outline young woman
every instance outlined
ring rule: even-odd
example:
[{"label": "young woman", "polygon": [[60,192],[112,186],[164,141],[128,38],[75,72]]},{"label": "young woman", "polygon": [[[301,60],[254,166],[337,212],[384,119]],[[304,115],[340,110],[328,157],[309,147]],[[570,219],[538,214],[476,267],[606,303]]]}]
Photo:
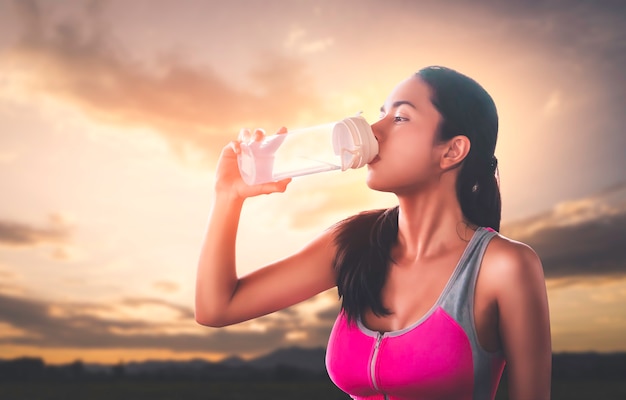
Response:
[{"label": "young woman", "polygon": [[[343,303],[329,339],[326,361],[330,379],[355,399],[493,399],[506,362],[510,400],[538,400],[550,397],[551,349],[548,308],[542,265],[532,248],[499,235],[500,202],[495,151],[498,126],[497,110],[489,94],[473,79],[445,67],[427,67],[398,84],[381,107],[381,119],[371,126],[379,144],[379,154],[368,166],[367,183],[370,188],[396,194],[399,205],[390,209],[364,212],[342,221],[322,233],[300,251],[243,277],[237,277],[235,265],[235,241],[240,214],[245,198],[286,190],[289,180],[253,186],[246,185],[240,178],[236,159],[240,142],[233,142],[224,148],[218,163],[215,196],[199,261],[196,294],[196,319],[200,324],[217,327],[237,323],[288,307],[337,285]],[[244,140],[260,140],[263,134],[258,130]]]}]

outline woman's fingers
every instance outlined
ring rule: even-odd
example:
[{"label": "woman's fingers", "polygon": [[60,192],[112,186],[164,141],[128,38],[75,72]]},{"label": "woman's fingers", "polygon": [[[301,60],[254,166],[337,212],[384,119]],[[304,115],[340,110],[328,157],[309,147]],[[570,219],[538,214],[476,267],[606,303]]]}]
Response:
[{"label": "woman's fingers", "polygon": [[[259,142],[263,140],[266,136],[266,132],[264,129],[260,128],[255,129],[253,133],[248,128],[242,128],[239,133],[238,141],[244,143],[249,144],[253,142]],[[287,127],[281,127],[275,134],[283,134],[287,133]]]},{"label": "woman's fingers", "polygon": [[264,183],[259,185],[257,185],[260,193],[265,194],[269,194],[279,192],[283,192],[286,190],[287,186],[291,181],[291,177],[280,181]]},{"label": "woman's fingers", "polygon": [[[224,148],[223,155],[227,158],[236,157],[242,153],[242,146],[252,149],[258,149],[258,146],[263,146],[262,142],[266,136],[265,130],[260,128],[250,131],[247,127],[240,130],[237,141],[232,141]],[[265,183],[257,185],[246,185],[241,178],[238,170],[236,169],[237,183],[234,187],[231,183],[225,186],[238,191],[241,196],[248,197],[279,192],[284,192],[291,181],[290,178],[279,181]],[[222,171],[222,177],[227,181],[234,178],[234,168],[230,162],[225,162]],[[287,129],[284,126],[275,133],[282,134],[287,133]],[[275,142],[279,144],[281,141]]]},{"label": "woman's fingers", "polygon": [[265,136],[265,130],[258,128],[254,131],[254,141],[262,141]]},{"label": "woman's fingers", "polygon": [[251,141],[251,137],[252,137],[250,130],[246,128],[242,128],[239,133],[238,138],[238,140],[239,142],[248,143]]},{"label": "woman's fingers", "polygon": [[231,141],[227,147],[229,147],[237,155],[241,153],[241,150],[240,141]]}]

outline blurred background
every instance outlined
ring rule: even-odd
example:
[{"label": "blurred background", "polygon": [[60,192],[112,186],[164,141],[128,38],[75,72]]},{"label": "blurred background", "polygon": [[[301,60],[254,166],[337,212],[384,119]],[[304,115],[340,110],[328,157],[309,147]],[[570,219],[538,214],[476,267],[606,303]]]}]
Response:
[{"label": "blurred background", "polygon": [[[554,352],[626,352],[626,134],[626,4],[619,0],[476,1],[328,0],[201,1],[147,0],[58,1],[0,0],[0,358],[39,357],[48,364],[137,362],[152,359],[217,361],[231,356],[251,358],[286,347],[323,348],[339,306],[335,289],[284,311],[232,327],[214,329],[198,326],[193,319],[195,270],[211,200],[215,162],[220,151],[244,127],[263,127],[270,133],[282,126],[294,128],[336,120],[362,111],[370,123],[377,120],[380,107],[396,84],[425,65],[445,65],[473,77],[491,93],[499,108],[500,131],[497,149],[503,201],[503,234],[532,245],[543,260],[549,294]],[[238,270],[243,275],[296,250],[336,221],[361,210],[394,205],[394,197],[367,189],[364,170],[298,178],[286,193],[247,200],[238,241]]]}]

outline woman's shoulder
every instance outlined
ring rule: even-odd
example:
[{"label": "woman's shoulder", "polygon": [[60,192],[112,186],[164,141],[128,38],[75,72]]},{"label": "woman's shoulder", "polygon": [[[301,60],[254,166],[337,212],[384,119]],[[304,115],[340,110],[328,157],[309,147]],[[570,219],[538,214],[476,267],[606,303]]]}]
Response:
[{"label": "woman's shoulder", "polygon": [[507,237],[498,233],[491,240],[484,254],[481,269],[484,274],[488,276],[488,281],[493,282],[493,286],[501,290],[507,290],[514,286],[524,285],[526,283],[531,284],[534,282],[544,281],[542,261],[532,247],[527,244]]},{"label": "woman's shoulder", "polygon": [[534,259],[538,259],[538,256],[532,247],[527,244],[507,237],[498,232],[493,238],[488,246],[485,256],[489,256],[494,261],[512,263],[532,261]]}]

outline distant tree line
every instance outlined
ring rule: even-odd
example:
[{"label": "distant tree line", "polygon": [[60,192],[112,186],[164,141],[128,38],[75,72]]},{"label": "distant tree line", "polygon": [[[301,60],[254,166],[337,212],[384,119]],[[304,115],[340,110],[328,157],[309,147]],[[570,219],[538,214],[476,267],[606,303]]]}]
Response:
[{"label": "distant tree line", "polygon": [[[145,380],[173,380],[248,381],[289,381],[322,380],[329,379],[324,369],[312,369],[281,363],[272,365],[256,366],[243,362],[238,365],[231,365],[200,360],[186,361],[171,361],[136,363],[125,364],[121,362],[114,365],[92,367],[79,360],[68,364],[58,365],[48,365],[40,358],[25,357],[0,361],[0,382],[21,381],[40,381]],[[597,353],[562,353],[553,355],[553,379],[561,381],[566,380],[615,380],[626,381],[626,353],[601,354]]]},{"label": "distant tree line", "polygon": [[609,353],[605,354],[595,353],[562,353],[553,355],[553,379],[558,380],[583,380],[592,378],[598,380],[613,380],[626,381],[626,353]]},{"label": "distant tree line", "polygon": [[247,381],[295,381],[328,379],[326,371],[313,371],[295,366],[281,364],[270,367],[261,368],[244,365],[240,366],[230,366],[211,363],[207,362],[200,367],[195,362],[192,367],[183,362],[168,362],[165,367],[137,371],[129,370],[124,363],[93,369],[88,368],[81,360],[67,364],[59,365],[46,365],[42,359],[25,357],[7,360],[0,360],[0,382],[19,381],[79,381],[152,380],[172,380]]}]

